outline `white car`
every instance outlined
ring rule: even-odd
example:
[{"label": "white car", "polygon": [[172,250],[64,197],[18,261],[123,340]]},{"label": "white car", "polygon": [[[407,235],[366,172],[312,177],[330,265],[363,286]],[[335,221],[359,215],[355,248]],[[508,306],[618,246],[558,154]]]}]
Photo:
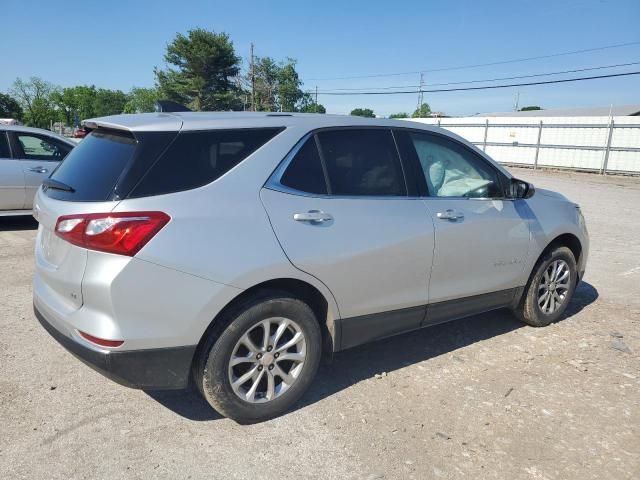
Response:
[{"label": "white car", "polygon": [[46,130],[15,125],[0,125],[0,216],[31,214],[34,195],[41,184],[74,147],[75,143],[63,137]]}]

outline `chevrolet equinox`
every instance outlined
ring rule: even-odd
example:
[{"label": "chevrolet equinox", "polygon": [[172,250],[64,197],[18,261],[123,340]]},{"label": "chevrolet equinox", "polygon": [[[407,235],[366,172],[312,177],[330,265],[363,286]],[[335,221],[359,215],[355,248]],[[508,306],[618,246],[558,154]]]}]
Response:
[{"label": "chevrolet equinox", "polygon": [[84,122],[90,133],[45,181],[36,194],[33,213],[39,223],[35,250],[34,305],[36,317],[51,335],[78,358],[120,384],[141,389],[180,389],[194,383],[213,409],[243,424],[264,420],[286,412],[312,383],[322,356],[389,336],[506,306],[528,325],[545,326],[562,316],[585,269],[589,239],[580,208],[561,195],[517,179],[478,148],[446,130],[407,121],[310,114],[184,112],[110,116]]}]

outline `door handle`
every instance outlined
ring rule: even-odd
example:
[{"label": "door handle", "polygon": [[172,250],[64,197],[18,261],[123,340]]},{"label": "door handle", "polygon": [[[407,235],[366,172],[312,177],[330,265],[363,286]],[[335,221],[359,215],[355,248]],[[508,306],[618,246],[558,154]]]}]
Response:
[{"label": "door handle", "polygon": [[440,219],[447,220],[454,220],[463,219],[465,215],[461,212],[455,211],[452,209],[447,209],[446,211],[437,213],[437,217]]},{"label": "door handle", "polygon": [[333,219],[332,215],[326,213],[319,210],[311,210],[305,213],[296,213],[293,215],[293,219],[300,222],[319,223],[325,222],[329,221]]},{"label": "door handle", "polygon": [[36,166],[38,167],[29,168],[29,171],[37,173],[47,173],[48,171],[49,170],[45,168],[40,166]]}]

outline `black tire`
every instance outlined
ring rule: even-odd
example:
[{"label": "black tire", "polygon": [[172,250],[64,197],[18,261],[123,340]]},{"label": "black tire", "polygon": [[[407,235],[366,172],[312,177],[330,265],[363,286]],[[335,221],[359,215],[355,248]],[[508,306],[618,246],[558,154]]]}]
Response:
[{"label": "black tire", "polygon": [[[265,292],[258,297],[248,300],[227,313],[224,318],[218,320],[218,328],[213,328],[194,366],[194,380],[201,393],[211,406],[221,414],[243,424],[255,423],[273,418],[287,412],[300,398],[312,383],[318,368],[322,351],[322,334],[317,320],[312,310],[308,305],[284,292]],[[229,363],[235,346],[242,336],[249,330],[264,320],[273,317],[282,317],[295,321],[300,328],[305,338],[306,354],[302,369],[297,378],[288,389],[273,399],[264,403],[251,403],[240,398],[233,390],[229,376]]]},{"label": "black tire", "polygon": [[[515,308],[514,313],[524,322],[531,326],[540,327],[546,326],[558,320],[564,313],[571,300],[577,284],[577,270],[575,257],[569,248],[563,246],[559,246],[548,250],[538,261],[535,266],[527,284],[519,305]],[[551,313],[545,313],[538,303],[538,296],[544,276],[545,272],[555,260],[563,260],[569,266],[569,282],[567,294],[557,309]]]}]

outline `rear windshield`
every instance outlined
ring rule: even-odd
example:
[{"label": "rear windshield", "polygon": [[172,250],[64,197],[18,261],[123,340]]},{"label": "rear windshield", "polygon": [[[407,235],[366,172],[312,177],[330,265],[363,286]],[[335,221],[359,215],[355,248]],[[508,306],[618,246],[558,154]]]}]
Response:
[{"label": "rear windshield", "polygon": [[135,139],[132,133],[100,129],[93,131],[69,154],[52,175],[53,179],[72,188],[73,192],[50,188],[46,188],[46,194],[53,198],[70,201],[103,201],[142,197],[193,189],[214,181],[246,158],[280,132],[282,128],[219,130],[188,132],[152,132],[136,133]]},{"label": "rear windshield", "polygon": [[138,143],[130,134],[108,131],[94,131],[79,143],[64,160],[50,177],[74,189],[72,192],[48,188],[46,194],[51,197],[62,200],[81,201],[104,201],[112,199],[114,188],[119,178],[130,161]]}]

